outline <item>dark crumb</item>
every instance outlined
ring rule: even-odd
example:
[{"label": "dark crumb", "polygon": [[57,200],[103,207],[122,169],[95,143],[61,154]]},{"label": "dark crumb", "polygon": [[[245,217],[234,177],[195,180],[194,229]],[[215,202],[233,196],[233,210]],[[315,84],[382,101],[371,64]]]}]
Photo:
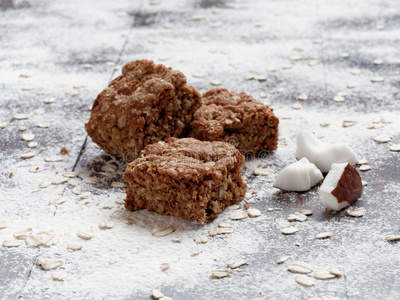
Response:
[{"label": "dark crumb", "polygon": [[65,147],[62,147],[60,151],[60,153],[66,155],[70,153],[70,150]]},{"label": "dark crumb", "polygon": [[9,175],[9,178],[12,178],[14,175],[12,171]]},{"label": "dark crumb", "polygon": [[247,210],[248,210],[250,206],[247,202],[245,205],[244,203],[244,209]]}]

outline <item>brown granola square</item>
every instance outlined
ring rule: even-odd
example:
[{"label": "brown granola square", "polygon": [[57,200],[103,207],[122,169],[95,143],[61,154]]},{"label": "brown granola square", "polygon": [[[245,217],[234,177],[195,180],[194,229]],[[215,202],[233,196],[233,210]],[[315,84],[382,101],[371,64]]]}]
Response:
[{"label": "brown granola square", "polygon": [[209,91],[202,96],[202,106],[195,113],[194,118],[191,124],[191,131],[190,136],[204,141],[225,141],[235,146],[245,155],[255,155],[261,151],[271,151],[276,149],[278,144],[278,129],[279,119],[273,114],[273,109],[243,92],[239,93],[231,92],[225,89],[220,89],[216,88]]},{"label": "brown granola square", "polygon": [[224,142],[204,142],[191,138],[178,139],[170,138],[148,146],[143,151],[141,156],[127,166],[124,176],[127,186],[125,207],[129,210],[145,209],[166,215],[171,215],[202,223],[206,223],[216,217],[228,206],[243,199],[247,190],[247,186],[242,177],[240,170],[243,166],[244,158],[236,148]]},{"label": "brown granola square", "polygon": [[200,93],[194,88],[186,84],[186,78],[181,72],[147,60],[139,60],[126,63],[122,70],[122,75],[113,80],[109,86],[99,94],[93,105],[90,120],[85,126],[86,130],[92,139],[96,143],[107,153],[111,155],[121,155],[127,161],[131,161],[139,156],[141,150],[148,145],[170,137],[178,137],[186,131],[192,120],[194,112],[201,106]]}]

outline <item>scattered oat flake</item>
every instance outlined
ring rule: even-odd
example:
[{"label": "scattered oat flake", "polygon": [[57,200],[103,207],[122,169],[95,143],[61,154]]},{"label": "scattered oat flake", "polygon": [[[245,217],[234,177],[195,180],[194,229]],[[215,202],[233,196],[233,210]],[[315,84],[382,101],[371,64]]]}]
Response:
[{"label": "scattered oat flake", "polygon": [[293,67],[293,65],[289,64],[285,64],[287,65],[283,65],[282,68],[282,69],[286,70],[294,68]]},{"label": "scattered oat flake", "polygon": [[81,243],[77,242],[72,242],[67,245],[67,250],[70,251],[77,251],[82,249],[83,245]]},{"label": "scattered oat flake", "polygon": [[3,242],[3,246],[6,247],[18,247],[22,245],[23,243],[23,241],[22,240],[10,239],[8,240],[4,240]]},{"label": "scattered oat flake", "polygon": [[30,152],[22,154],[20,156],[21,159],[28,159],[32,158],[37,154],[34,152]]},{"label": "scattered oat flake", "polygon": [[44,103],[46,104],[50,104],[54,102],[55,100],[55,98],[53,97],[47,97],[44,99]]},{"label": "scattered oat flake", "polygon": [[350,73],[353,75],[358,75],[362,74],[362,71],[359,69],[354,69],[350,70]]},{"label": "scattered oat flake", "polygon": [[212,23],[211,23],[208,25],[212,28],[217,28],[223,26],[223,23],[221,22],[214,22]]},{"label": "scattered oat flake", "polygon": [[55,197],[51,202],[51,203],[56,205],[60,205],[67,201],[68,199],[65,197],[59,195]]},{"label": "scattered oat flake", "polygon": [[60,156],[52,156],[44,158],[45,161],[48,162],[60,162],[64,160],[64,158]]},{"label": "scattered oat flake", "polygon": [[384,135],[381,135],[374,137],[374,141],[378,142],[379,143],[386,143],[391,141],[392,140],[392,136],[383,134]]},{"label": "scattered oat flake", "polygon": [[295,227],[289,227],[281,229],[281,233],[285,235],[290,235],[294,234],[299,231],[299,228]]},{"label": "scattered oat flake", "polygon": [[216,270],[212,271],[212,278],[217,278],[215,279],[223,278],[229,276],[232,272],[232,271],[228,269],[226,270]]},{"label": "scattered oat flake", "polygon": [[212,237],[217,235],[219,231],[219,228],[216,226],[212,227],[209,231],[209,236],[210,236]]},{"label": "scattered oat flake", "polygon": [[16,120],[24,120],[29,118],[29,115],[25,114],[17,114],[13,115],[13,118]]},{"label": "scattered oat flake", "polygon": [[292,105],[292,108],[298,110],[302,108],[302,105],[300,103],[296,103]]},{"label": "scattered oat flake", "polygon": [[74,178],[78,176],[78,173],[74,172],[65,172],[61,175],[68,178]]},{"label": "scattered oat flake", "polygon": [[302,261],[295,261],[288,267],[288,271],[295,273],[307,274],[312,272],[313,271],[313,267],[310,265]]},{"label": "scattered oat flake", "polygon": [[329,272],[337,277],[339,277],[343,275],[342,271],[339,268],[335,267],[331,267],[329,270]]},{"label": "scattered oat flake", "polygon": [[308,60],[308,65],[311,66],[315,66],[319,64],[320,64],[321,61],[318,59],[314,59],[309,61]]},{"label": "scattered oat flake", "polygon": [[359,207],[359,208],[347,210],[347,215],[354,217],[361,217],[365,215],[366,211],[364,207]]},{"label": "scattered oat flake", "polygon": [[103,220],[103,221],[100,222],[98,226],[101,230],[111,229],[115,226],[114,225],[112,222]]},{"label": "scattered oat flake", "polygon": [[345,101],[345,98],[343,96],[337,95],[332,99],[336,102],[341,102]]},{"label": "scattered oat flake", "polygon": [[68,90],[64,91],[65,94],[71,96],[77,96],[79,94],[77,90],[75,89],[71,90]]},{"label": "scattered oat flake", "polygon": [[373,62],[374,65],[381,65],[383,62],[383,60],[379,59],[375,59]]},{"label": "scattered oat flake", "polygon": [[234,204],[229,206],[225,209],[228,210],[236,210],[240,209],[240,206],[236,204]]},{"label": "scattered oat flake", "polygon": [[87,199],[93,194],[90,192],[85,192],[81,194],[80,193],[79,198],[82,200]]},{"label": "scattered oat flake", "polygon": [[229,234],[234,232],[235,231],[231,228],[219,228],[218,230],[218,234]]},{"label": "scattered oat flake", "polygon": [[192,76],[196,78],[204,78],[206,75],[204,73],[196,72],[197,73],[192,73]]},{"label": "scattered oat flake", "polygon": [[57,268],[63,265],[63,260],[59,259],[55,259],[43,258],[39,257],[38,259],[37,257],[37,263],[45,270],[52,270]]},{"label": "scattered oat flake", "polygon": [[324,43],[324,40],[322,39],[314,39],[313,42],[313,44],[320,44]]},{"label": "scattered oat flake", "polygon": [[281,93],[285,91],[285,88],[281,87],[282,88],[278,88],[277,91],[279,93]]},{"label": "scattered oat flake", "polygon": [[24,71],[26,72],[20,73],[19,77],[26,78],[32,77],[34,73],[29,71]]},{"label": "scattered oat flake", "polygon": [[336,278],[336,276],[328,271],[318,271],[320,272],[315,272],[313,275],[314,278],[316,279],[323,280],[327,280],[331,279]]},{"label": "scattered oat flake", "polygon": [[362,181],[362,185],[365,186],[369,185],[368,184],[366,181]]},{"label": "scattered oat flake", "polygon": [[29,171],[29,172],[34,173],[38,173],[43,171],[46,169],[39,167],[32,167],[34,168],[30,168]]},{"label": "scattered oat flake", "polygon": [[124,182],[121,182],[113,181],[111,184],[112,187],[115,188],[125,188],[125,186],[126,186]]},{"label": "scattered oat flake", "polygon": [[164,296],[164,294],[160,291],[156,289],[152,289],[150,293],[150,295],[152,298],[157,300],[163,298]]},{"label": "scattered oat flake", "polygon": [[160,266],[161,270],[164,271],[168,270],[170,268],[170,264],[168,263],[162,263]]},{"label": "scattered oat flake", "polygon": [[347,86],[348,89],[351,89],[356,87],[356,84],[352,83],[348,83]]},{"label": "scattered oat flake", "polygon": [[265,169],[263,168],[257,168],[253,170],[253,174],[257,176],[266,176],[274,174],[274,170],[273,170],[270,168]]},{"label": "scattered oat flake", "polygon": [[7,123],[5,122],[0,122],[0,128],[3,129],[7,127]]},{"label": "scattered oat flake", "polygon": [[8,226],[8,222],[4,220],[0,220],[0,229],[4,229]]},{"label": "scattered oat flake", "polygon": [[100,183],[100,179],[96,177],[85,177],[83,181],[87,184],[96,184]]},{"label": "scattered oat flake", "polygon": [[210,81],[210,85],[217,86],[221,85],[223,83],[219,81],[217,81],[213,80],[215,81]]},{"label": "scattered oat flake", "polygon": [[20,126],[19,130],[22,132],[27,130],[28,128],[25,126]]},{"label": "scattered oat flake", "polygon": [[315,285],[315,281],[312,278],[305,275],[299,275],[295,277],[295,281],[299,284],[307,287],[311,287]]},{"label": "scattered oat flake", "polygon": [[34,89],[32,86],[22,86],[21,89],[23,91],[30,91]]},{"label": "scattered oat flake", "polygon": [[218,224],[218,227],[221,228],[232,228],[232,225],[228,223],[224,222],[222,222]]},{"label": "scattered oat flake", "polygon": [[348,120],[344,120],[342,124],[343,127],[345,128],[353,126],[357,124],[357,123],[356,121]]},{"label": "scattered oat flake", "polygon": [[40,128],[49,128],[50,127],[50,123],[44,122],[39,122],[37,126]]},{"label": "scattered oat flake", "polygon": [[206,17],[206,15],[202,14],[197,14],[192,16],[192,20],[197,20],[195,21],[200,20],[207,18]]},{"label": "scattered oat flake", "polygon": [[41,115],[45,112],[44,111],[43,109],[36,109],[35,111],[34,109],[34,114],[37,115]]},{"label": "scattered oat flake", "polygon": [[249,217],[254,218],[259,217],[261,214],[260,210],[253,208],[249,208],[247,211],[247,212],[249,216]]},{"label": "scattered oat flake", "polygon": [[254,79],[260,81],[266,81],[267,80],[267,76],[265,75],[258,75],[254,76]]},{"label": "scattered oat flake", "polygon": [[298,61],[303,59],[302,55],[297,54],[299,55],[294,55],[290,56],[290,60],[294,61]]},{"label": "scattered oat flake", "polygon": [[58,243],[59,239],[59,235],[57,234],[51,234],[46,237],[42,237],[42,239],[44,246],[49,247],[52,245],[56,245]]},{"label": "scattered oat flake", "polygon": [[299,212],[296,212],[296,213],[288,215],[286,218],[287,220],[291,222],[294,221],[298,221],[303,222],[307,220],[308,219],[307,216]]},{"label": "scattered oat flake", "polygon": [[239,259],[239,260],[232,261],[227,264],[227,267],[231,269],[235,269],[240,267],[244,265],[247,265],[248,263],[247,261],[243,259]]},{"label": "scattered oat flake", "polygon": [[386,240],[389,242],[395,242],[400,241],[400,235],[394,234],[386,236]]},{"label": "scattered oat flake", "polygon": [[292,257],[290,256],[284,256],[282,257],[276,261],[277,264],[281,264],[285,262]]},{"label": "scattered oat flake", "polygon": [[361,171],[366,172],[364,171],[368,171],[372,169],[372,167],[368,165],[364,165],[360,166],[358,170]]},{"label": "scattered oat flake", "polygon": [[333,236],[333,233],[331,232],[323,232],[316,235],[317,240],[318,239],[325,239],[329,238]]},{"label": "scattered oat flake", "polygon": [[368,163],[369,162],[365,159],[359,159],[356,164],[359,165],[364,165]]},{"label": "scattered oat flake", "polygon": [[173,242],[176,243],[180,243],[182,240],[182,236],[178,235],[175,235],[172,239]]},{"label": "scattered oat flake", "polygon": [[259,95],[261,98],[265,98],[269,95],[265,92],[261,91],[259,94]]},{"label": "scattered oat flake", "polygon": [[375,83],[378,82],[383,82],[384,80],[384,78],[379,76],[371,78],[371,82]]},{"label": "scattered oat flake", "polygon": [[35,247],[39,247],[39,246],[43,245],[43,243],[40,237],[39,237],[35,235],[32,235],[28,236],[25,240],[26,244],[29,246]]},{"label": "scattered oat flake", "polygon": [[304,101],[308,99],[308,96],[305,94],[300,94],[298,97],[299,100]]},{"label": "scattered oat flake", "polygon": [[298,213],[308,216],[313,214],[313,211],[308,209],[302,209],[304,210],[299,210]]},{"label": "scattered oat flake", "polygon": [[63,177],[59,176],[60,177],[57,177],[52,180],[52,184],[55,185],[59,185],[64,184],[68,182],[68,178]]},{"label": "scattered oat flake", "polygon": [[22,133],[21,139],[24,141],[28,141],[28,142],[33,140],[34,138],[34,134],[30,133],[24,133],[23,135]]},{"label": "scattered oat flake", "polygon": [[46,179],[44,180],[39,183],[39,187],[41,188],[45,188],[51,185],[52,183],[50,180]]},{"label": "scattered oat flake", "polygon": [[25,239],[32,234],[32,228],[24,228],[19,230],[15,232],[14,232],[13,236],[17,239]]},{"label": "scattered oat flake", "polygon": [[81,193],[82,189],[80,186],[77,186],[73,188],[72,191],[73,194],[78,195]]},{"label": "scattered oat flake", "polygon": [[83,232],[78,232],[77,235],[79,238],[86,240],[90,240],[94,237],[93,236],[87,233]]},{"label": "scattered oat flake", "polygon": [[152,235],[158,237],[163,237],[168,235],[175,231],[175,230],[172,226],[168,225],[166,226],[156,226],[152,231]]},{"label": "scattered oat flake", "polygon": [[400,152],[400,144],[397,144],[390,146],[389,150],[395,152]]},{"label": "scattered oat flake", "polygon": [[347,52],[342,52],[340,55],[341,58],[347,58],[351,55]]},{"label": "scattered oat flake", "polygon": [[85,64],[84,63],[83,68],[87,69],[91,69],[94,67],[90,64]]},{"label": "scattered oat flake", "polygon": [[208,238],[204,235],[199,235],[195,238],[195,242],[198,244],[204,244],[208,242]]},{"label": "scattered oat flake", "polygon": [[63,281],[65,278],[67,274],[65,270],[62,270],[58,272],[52,274],[52,279],[55,281]]},{"label": "scattered oat flake", "polygon": [[376,25],[376,30],[383,30],[384,29],[384,25]]},{"label": "scattered oat flake", "polygon": [[244,211],[240,210],[238,211],[236,211],[232,213],[229,217],[231,220],[239,220],[244,219],[248,217],[248,213]]}]

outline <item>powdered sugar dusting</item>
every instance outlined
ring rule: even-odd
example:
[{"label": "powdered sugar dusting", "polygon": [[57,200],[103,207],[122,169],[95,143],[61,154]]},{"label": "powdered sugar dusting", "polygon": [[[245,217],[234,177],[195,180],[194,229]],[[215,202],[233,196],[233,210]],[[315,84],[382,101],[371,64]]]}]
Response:
[{"label": "powdered sugar dusting", "polygon": [[[144,1],[140,8],[127,1],[97,3],[95,11],[91,4],[71,1],[63,3],[43,2],[30,4],[31,8],[24,8],[22,3],[15,1],[16,8],[2,12],[0,20],[7,43],[7,59],[0,60],[0,76],[4,90],[0,95],[0,120],[8,125],[0,130],[2,168],[0,218],[9,225],[0,231],[0,241],[11,239],[17,230],[31,226],[34,235],[46,233],[59,235],[59,242],[49,247],[32,248],[24,244],[16,248],[1,248],[0,273],[9,268],[12,280],[5,279],[6,287],[0,286],[3,297],[29,299],[109,299],[146,298],[152,289],[158,289],[166,296],[176,299],[221,299],[221,290],[239,299],[261,297],[272,298],[306,298],[313,295],[331,294],[340,298],[371,299],[377,294],[395,300],[397,288],[373,284],[399,276],[400,248],[386,241],[385,236],[398,233],[398,214],[392,202],[400,197],[399,175],[395,168],[400,152],[389,151],[389,146],[400,143],[398,109],[391,82],[397,78],[398,46],[393,37],[400,35],[398,27],[390,17],[395,9],[388,1],[386,7],[369,3],[357,3],[357,9],[346,9],[345,4],[307,1],[291,5],[281,2],[224,2],[219,13],[190,1],[179,6],[172,1],[161,1],[158,6]],[[249,188],[247,199],[239,204],[242,211],[246,202],[262,213],[259,217],[232,221],[228,218],[234,211],[224,211],[213,223],[202,225],[145,211],[128,212],[123,209],[124,188],[113,188],[113,182],[121,182],[125,164],[122,160],[107,156],[89,140],[75,170],[79,176],[69,178],[67,183],[39,189],[40,182],[55,179],[72,170],[86,136],[83,125],[88,119],[93,99],[106,86],[110,76],[116,77],[122,64],[134,59],[157,59],[170,57],[163,63],[185,73],[190,84],[203,91],[212,88],[210,81],[221,82],[223,87],[236,91],[244,91],[272,106],[280,120],[280,143],[277,151],[262,158],[246,161],[244,172]],[[362,196],[351,208],[364,207],[368,213],[361,218],[352,218],[343,211],[336,213],[326,211],[319,197],[318,186],[305,193],[283,193],[271,187],[278,173],[286,166],[295,162],[295,137],[300,129],[313,131],[325,142],[344,142],[372,166],[372,170],[360,175],[369,183]],[[317,281],[314,287],[304,288],[295,282],[295,275],[288,272],[286,264],[276,264],[277,259],[288,254],[293,261],[302,260],[327,271],[332,266],[340,268],[344,276],[328,281]],[[281,235],[281,229],[292,226],[285,218],[301,209],[313,209],[313,214],[304,222],[297,222],[298,232],[293,235]],[[21,161],[20,155],[30,151],[21,137],[20,126],[26,126],[38,144],[35,157]],[[249,264],[236,269],[227,277],[216,280],[211,277],[212,271],[226,268],[227,263],[244,258]],[[38,257],[64,260],[63,265],[54,271],[44,271],[35,263]],[[208,232],[220,222],[232,223],[233,233],[209,236]],[[376,13],[369,5],[374,5],[387,22],[383,31],[375,31]],[[152,229],[171,225],[176,232],[162,237],[152,236]],[[265,176],[253,176],[253,170],[265,166],[274,171]],[[290,108],[304,92],[307,96],[300,111]],[[67,274],[63,281],[52,281],[52,272],[65,270]],[[386,144],[375,143],[374,136],[388,135],[394,138]],[[249,73],[268,76],[264,81],[242,79]],[[69,199],[60,205],[48,205],[59,194]],[[75,241],[83,245],[80,251],[68,251],[67,246]],[[334,232],[333,236],[327,240],[314,238],[320,232]],[[334,102],[332,98],[345,89],[347,93],[343,102]],[[112,229],[101,230],[98,225],[103,221],[113,223]],[[195,238],[200,235],[208,236],[207,244],[197,244]],[[94,236],[90,241],[78,238],[78,231]],[[45,157],[61,156],[64,161],[46,162]],[[97,177],[100,183],[86,184],[84,178]],[[371,64],[378,56],[386,58],[382,65]],[[379,76],[386,78],[382,83],[371,83],[370,79]],[[63,94],[77,86],[78,95],[74,96]],[[87,196],[82,198],[71,191],[77,187]],[[290,60],[299,53],[294,47],[302,47],[301,59]],[[36,125],[44,121],[52,125],[44,130]],[[354,126],[343,127],[344,120],[354,120]],[[355,76],[349,73],[353,69],[362,69],[362,74]],[[27,114],[29,118],[13,119],[14,114]],[[182,237],[180,244],[171,241],[176,234]],[[320,64],[309,66],[307,61],[320,59]],[[275,72],[265,73],[271,65],[279,67]],[[32,72],[32,77],[18,77],[22,72]],[[69,149],[71,154],[59,154],[62,147]],[[347,82],[353,82],[356,88],[346,90]],[[343,51],[351,54],[345,60],[339,56]],[[163,272],[159,266],[168,262],[169,268]],[[200,14],[206,17],[192,21],[192,16]],[[42,101],[53,96],[55,101],[47,104]],[[41,172],[28,172],[36,167],[45,169]],[[43,109],[43,114],[33,114],[36,109]],[[209,29],[219,21],[223,25]],[[268,94],[260,99],[260,90]],[[375,270],[373,282],[369,270]],[[35,89],[22,91],[27,85]],[[318,37],[323,43],[312,43]],[[206,76],[189,76],[201,73]]]}]

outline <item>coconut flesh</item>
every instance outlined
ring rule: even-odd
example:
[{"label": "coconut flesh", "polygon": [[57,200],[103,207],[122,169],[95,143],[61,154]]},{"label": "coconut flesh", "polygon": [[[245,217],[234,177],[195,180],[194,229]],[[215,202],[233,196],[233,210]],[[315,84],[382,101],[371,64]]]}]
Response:
[{"label": "coconut flesh", "polygon": [[357,170],[348,163],[343,163],[341,164],[333,164],[329,172],[325,178],[319,190],[322,202],[329,209],[338,211],[354,203],[362,194],[362,180]]},{"label": "coconut flesh", "polygon": [[323,142],[318,139],[311,131],[303,131],[298,134],[296,142],[297,142],[296,157],[299,160],[305,157],[319,169],[322,173],[326,173],[330,170],[333,163],[348,163],[355,165],[358,160],[356,155],[352,149],[347,145],[343,143],[336,143],[332,144]]},{"label": "coconut flesh", "polygon": [[273,186],[285,191],[303,192],[308,190],[314,186],[322,180],[323,176],[320,170],[313,164],[309,162],[307,158],[302,158],[302,159],[284,168],[279,174]]}]

